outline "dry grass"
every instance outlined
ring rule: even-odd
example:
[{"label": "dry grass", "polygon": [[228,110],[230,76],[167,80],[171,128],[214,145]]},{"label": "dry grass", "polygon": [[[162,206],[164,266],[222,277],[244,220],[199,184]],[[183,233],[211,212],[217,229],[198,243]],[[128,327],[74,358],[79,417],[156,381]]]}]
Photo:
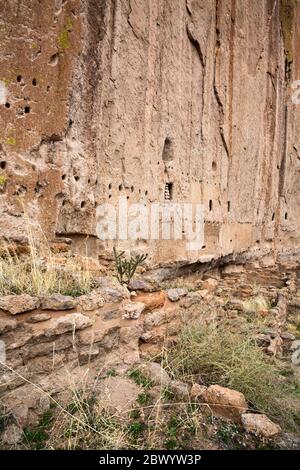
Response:
[{"label": "dry grass", "polygon": [[166,361],[169,369],[173,375],[183,380],[192,382],[197,381],[206,385],[219,384],[239,391],[243,393],[253,409],[263,412],[284,426],[291,429],[296,428],[295,420],[297,413],[299,418],[299,412],[294,406],[295,392],[280,374],[279,369],[271,363],[260,348],[254,344],[249,335],[242,335],[223,325],[217,325],[213,323],[207,326],[193,326],[186,329],[183,333],[179,342],[173,350],[169,352]]},{"label": "dry grass", "polygon": [[93,282],[90,272],[86,270],[82,270],[82,266],[77,263],[74,258],[70,257],[64,259],[64,264],[58,265],[51,251],[48,241],[39,226],[33,225],[26,216],[25,223],[29,247],[29,255],[24,256],[20,256],[15,253],[11,253],[7,247],[2,247],[2,256],[0,259],[0,295],[19,294],[25,293],[38,296],[56,293],[75,296],[87,293],[91,290]]}]

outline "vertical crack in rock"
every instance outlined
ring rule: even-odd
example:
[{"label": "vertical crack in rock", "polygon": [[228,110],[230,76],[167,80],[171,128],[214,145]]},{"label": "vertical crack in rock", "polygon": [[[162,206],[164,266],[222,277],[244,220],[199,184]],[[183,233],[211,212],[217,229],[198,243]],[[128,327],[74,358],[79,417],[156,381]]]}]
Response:
[{"label": "vertical crack in rock", "polygon": [[187,33],[188,37],[193,45],[196,49],[202,66],[204,69],[205,64],[203,55],[199,40],[197,37],[197,36],[193,22],[188,22],[186,26]]}]

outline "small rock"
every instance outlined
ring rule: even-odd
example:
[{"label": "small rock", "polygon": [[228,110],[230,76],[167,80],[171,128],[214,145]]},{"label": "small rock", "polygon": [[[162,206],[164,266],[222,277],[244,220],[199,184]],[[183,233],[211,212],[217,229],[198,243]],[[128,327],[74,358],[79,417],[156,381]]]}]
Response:
[{"label": "small rock", "polygon": [[295,340],[295,336],[292,334],[288,332],[284,332],[281,334],[281,338],[284,340],[289,341],[293,341]]},{"label": "small rock", "polygon": [[27,320],[27,322],[32,323],[36,323],[49,320],[50,318],[51,320],[51,315],[47,313],[38,313],[30,316]]},{"label": "small rock", "polygon": [[199,295],[199,293],[193,292],[189,292],[187,296],[186,296],[180,300],[180,307],[187,308],[189,308],[194,305],[201,302],[202,300],[202,295]]},{"label": "small rock", "polygon": [[79,313],[71,313],[71,314],[57,318],[53,319],[49,322],[49,326],[45,330],[45,336],[50,337],[62,334],[71,331],[80,330],[86,328],[94,323],[90,318]]},{"label": "small rock", "polygon": [[12,410],[12,414],[14,417],[19,427],[23,429],[27,423],[29,410],[28,406],[24,404],[22,404],[15,406]]},{"label": "small rock", "polygon": [[99,293],[97,289],[96,289],[91,292],[91,293],[84,295],[78,297],[77,300],[78,305],[80,306],[83,311],[91,311],[96,310],[104,306],[105,302],[103,296]]},{"label": "small rock", "polygon": [[96,279],[97,285],[99,286],[96,290],[97,293],[102,296],[105,302],[110,303],[116,303],[129,298],[129,293],[128,289],[124,286],[120,285],[120,283],[115,279],[108,277],[101,277]]},{"label": "small rock", "polygon": [[4,334],[5,333],[13,330],[16,329],[18,324],[16,320],[15,319],[7,318],[0,318],[0,334]]},{"label": "small rock", "polygon": [[165,294],[163,291],[158,291],[160,292],[146,293],[138,294],[134,299],[134,301],[141,302],[145,304],[146,308],[147,311],[151,311],[164,305],[166,299]]},{"label": "small rock", "polygon": [[75,308],[77,304],[77,302],[73,297],[60,294],[54,294],[50,296],[43,298],[41,304],[41,309],[46,310],[69,310]]},{"label": "small rock", "polygon": [[21,428],[14,424],[9,424],[11,425],[7,426],[3,433],[1,437],[2,442],[9,445],[15,445],[22,441],[23,433]]},{"label": "small rock", "polygon": [[264,414],[244,413],[241,417],[242,424],[247,432],[254,434],[254,435],[269,438],[281,432],[280,426],[274,423]]},{"label": "small rock", "polygon": [[143,311],[145,310],[145,304],[141,302],[129,302],[123,305],[123,311],[122,318],[125,319],[138,319]]},{"label": "small rock", "polygon": [[167,290],[167,295],[170,301],[175,302],[179,300],[180,298],[185,296],[188,294],[188,290],[185,288],[173,288]]},{"label": "small rock", "polygon": [[117,376],[110,376],[102,381],[96,386],[95,391],[96,392],[99,405],[99,412],[101,412],[101,408],[108,409],[113,413],[122,413],[123,418],[125,410],[129,410],[136,407],[136,400],[138,396],[142,391],[141,387],[136,384],[131,380]]},{"label": "small rock", "polygon": [[216,289],[218,285],[218,281],[217,280],[212,278],[209,278],[202,282],[202,287],[201,285],[202,290],[207,290],[208,292],[212,292]]},{"label": "small rock", "polygon": [[0,309],[4,310],[12,315],[14,315],[22,313],[36,309],[40,306],[40,301],[37,297],[33,297],[27,294],[23,294],[19,295],[9,295],[0,297]]},{"label": "small rock", "polygon": [[128,287],[130,291],[135,291],[154,292],[160,290],[158,283],[153,280],[143,279],[137,279],[137,278],[131,280]]},{"label": "small rock", "polygon": [[300,348],[298,349],[296,349],[293,353],[291,357],[291,360],[294,365],[299,365],[300,363]]},{"label": "small rock", "polygon": [[168,374],[158,363],[154,362],[150,362],[148,363],[144,363],[140,365],[139,364],[138,370],[140,370],[145,377],[150,380],[156,385],[160,385],[163,387],[168,387],[171,381],[171,380]]},{"label": "small rock", "polygon": [[209,404],[211,409],[214,413],[218,415],[236,422],[239,422],[241,418],[241,415],[247,411],[247,403],[243,394],[237,391],[217,385],[211,385],[206,390],[203,395],[204,400]]},{"label": "small rock", "polygon": [[190,394],[193,400],[198,399],[202,396],[207,389],[207,387],[203,385],[197,384],[199,383],[194,383],[192,386]]},{"label": "small rock", "polygon": [[269,345],[271,341],[271,337],[269,335],[263,334],[257,334],[255,337],[255,341],[258,346],[265,347]]},{"label": "small rock", "polygon": [[291,352],[292,351],[297,351],[295,350],[300,349],[300,340],[296,340],[294,341],[293,341],[290,347]]},{"label": "small rock", "polygon": [[174,393],[175,397],[183,401],[189,401],[190,397],[190,388],[186,383],[176,380],[172,380],[169,385],[170,390]]},{"label": "small rock", "polygon": [[86,364],[87,363],[91,361],[96,357],[99,355],[100,351],[99,347],[97,345],[93,344],[89,346],[84,346],[80,348],[78,355],[80,365]]}]

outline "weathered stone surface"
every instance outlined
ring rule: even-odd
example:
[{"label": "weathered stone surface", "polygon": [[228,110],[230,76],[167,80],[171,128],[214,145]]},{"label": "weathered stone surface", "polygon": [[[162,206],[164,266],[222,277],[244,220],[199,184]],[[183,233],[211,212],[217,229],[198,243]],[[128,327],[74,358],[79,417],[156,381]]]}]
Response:
[{"label": "weathered stone surface", "polygon": [[21,294],[19,295],[9,295],[0,297],[0,309],[4,310],[4,311],[10,313],[8,314],[14,315],[22,313],[33,310],[39,307],[40,303],[40,300],[27,294]]},{"label": "weathered stone surface", "polygon": [[4,334],[5,333],[13,330],[16,329],[18,324],[16,320],[15,319],[7,318],[0,318],[0,334]]},{"label": "weathered stone surface", "polygon": [[67,332],[72,331],[81,330],[90,326],[95,322],[88,317],[83,315],[79,313],[72,313],[67,315],[57,318],[50,320],[49,324],[45,330],[45,336],[50,337],[63,334]]},{"label": "weathered stone surface", "polygon": [[218,415],[236,422],[240,422],[241,415],[247,411],[247,403],[243,394],[237,391],[222,387],[218,385],[210,385],[207,389],[203,394],[203,398],[205,402],[209,404],[210,408],[214,413]]},{"label": "weathered stone surface", "polygon": [[143,311],[145,310],[146,306],[144,303],[138,302],[128,302],[124,304],[123,305],[123,311],[122,318],[125,319],[138,319]]},{"label": "weathered stone surface", "polygon": [[181,381],[177,380],[172,380],[169,385],[170,390],[172,391],[177,399],[181,400],[185,402],[188,402],[190,398],[190,387],[185,383]]},{"label": "weathered stone surface", "polygon": [[100,352],[100,348],[97,345],[93,344],[89,346],[87,346],[81,347],[78,354],[80,366],[87,363],[90,362],[98,356]]},{"label": "weathered stone surface", "polygon": [[188,290],[184,288],[171,288],[173,289],[168,289],[167,292],[168,299],[173,302],[175,302],[179,300],[180,298],[185,296],[188,294]]},{"label": "weathered stone surface", "polygon": [[27,322],[32,323],[36,323],[46,321],[50,319],[51,319],[51,315],[47,313],[38,313],[31,315],[27,320]]},{"label": "weathered stone surface", "polygon": [[70,310],[75,308],[77,304],[77,300],[74,298],[70,296],[66,296],[61,294],[53,294],[53,295],[46,297],[43,298],[41,302],[41,309],[46,310]]},{"label": "weathered stone surface", "polygon": [[202,385],[197,383],[194,383],[191,388],[190,395],[191,395],[191,399],[194,400],[201,399],[201,398],[206,390],[207,390],[207,386]]},{"label": "weathered stone surface", "polygon": [[159,284],[153,280],[143,279],[145,278],[137,279],[139,278],[135,278],[130,280],[129,286],[128,286],[130,290],[135,291],[154,292],[158,290],[160,290]]},{"label": "weathered stone surface", "polygon": [[130,295],[128,290],[125,286],[121,286],[119,282],[116,279],[108,277],[101,277],[97,279],[97,283],[98,287],[94,292],[101,296],[105,302],[110,303],[120,302],[125,299],[129,299]]},{"label": "weathered stone surface", "polygon": [[295,350],[300,349],[300,340],[296,340],[294,341],[293,341],[290,347],[291,352],[292,351],[297,351]]},{"label": "weathered stone surface", "polygon": [[109,410],[114,413],[121,413],[124,417],[124,411],[134,408],[134,405],[138,396],[142,391],[141,387],[137,385],[132,381],[126,378],[116,376],[118,377],[109,377],[100,382],[97,386],[95,390],[99,404],[99,411],[100,413],[102,408]]},{"label": "weathered stone surface", "polygon": [[202,290],[207,290],[208,292],[212,292],[217,288],[218,284],[218,280],[212,278],[208,278],[202,282],[202,287],[201,285]]},{"label": "weathered stone surface", "polygon": [[162,387],[166,387],[170,385],[171,381],[171,379],[168,374],[158,363],[154,362],[149,362],[139,365],[138,369],[142,372],[144,376],[150,380],[156,385],[161,385]]},{"label": "weathered stone surface", "polygon": [[246,431],[255,435],[268,438],[272,437],[278,434],[281,430],[280,426],[272,422],[266,415],[262,414],[244,413],[241,417],[241,421]]},{"label": "weathered stone surface", "polygon": [[96,310],[102,307],[105,303],[103,296],[99,293],[100,292],[96,289],[91,292],[91,293],[84,295],[78,297],[77,300],[78,305],[80,306],[83,311],[89,311]]},{"label": "weathered stone surface", "polygon": [[202,295],[196,292],[189,292],[188,295],[181,299],[179,305],[184,308],[190,308],[190,307],[199,303],[202,301]]},{"label": "weathered stone surface", "polygon": [[139,294],[133,299],[131,299],[135,302],[140,302],[144,304],[145,304],[146,308],[147,311],[151,311],[158,308],[163,306],[165,302],[166,298],[165,293],[162,291],[158,291],[160,292],[146,293]]},{"label": "weathered stone surface", "polygon": [[9,424],[4,431],[1,436],[1,441],[5,444],[11,445],[12,446],[17,444],[21,441],[23,436],[23,432],[21,428],[18,426],[14,424]]}]

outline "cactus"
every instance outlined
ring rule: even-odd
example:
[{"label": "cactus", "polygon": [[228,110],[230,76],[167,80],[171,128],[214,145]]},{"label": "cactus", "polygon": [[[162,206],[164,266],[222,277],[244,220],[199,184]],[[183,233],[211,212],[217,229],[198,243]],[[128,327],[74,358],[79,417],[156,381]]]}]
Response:
[{"label": "cactus", "polygon": [[142,255],[138,255],[132,256],[128,259],[124,258],[125,253],[124,251],[118,252],[115,247],[113,250],[114,254],[116,271],[116,276],[121,285],[128,284],[134,275],[137,268],[140,265],[145,261],[149,254]]}]

